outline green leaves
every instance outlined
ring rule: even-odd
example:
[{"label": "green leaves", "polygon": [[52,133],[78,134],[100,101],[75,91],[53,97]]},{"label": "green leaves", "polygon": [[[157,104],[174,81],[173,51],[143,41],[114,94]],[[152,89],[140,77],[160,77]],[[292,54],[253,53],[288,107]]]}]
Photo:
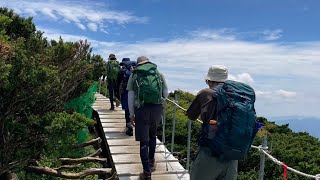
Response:
[{"label": "green leaves", "polygon": [[102,75],[105,69],[103,60],[100,56],[91,54],[91,49],[90,45],[86,40],[75,42],[65,42],[62,38],[57,42],[53,41],[49,42],[43,37],[43,33],[36,30],[31,18],[24,18],[17,15],[11,10],[4,8],[0,8],[0,135],[0,175],[4,172],[17,167],[11,165],[14,161],[20,166],[25,165],[27,159],[33,158],[38,159],[41,157],[54,157],[49,154],[63,154],[69,148],[68,144],[77,142],[77,135],[80,130],[85,129],[88,124],[94,123],[82,115],[77,113],[68,113],[64,112],[64,104],[70,100],[80,96],[87,91],[90,86]]}]

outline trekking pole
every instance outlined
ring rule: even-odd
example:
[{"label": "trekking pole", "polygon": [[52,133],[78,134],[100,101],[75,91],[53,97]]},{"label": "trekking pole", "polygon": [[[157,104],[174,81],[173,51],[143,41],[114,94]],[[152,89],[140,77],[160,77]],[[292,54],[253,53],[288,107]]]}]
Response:
[{"label": "trekking pole", "polygon": [[186,168],[189,172],[190,170],[190,153],[191,137],[191,125],[192,121],[190,120],[189,119],[188,126],[188,134],[187,149],[187,161]]},{"label": "trekking pole", "polygon": [[[265,159],[265,155],[262,151],[261,153],[260,164],[259,176],[259,180],[263,180],[264,178],[264,173]],[[262,148],[263,150],[267,150],[267,137],[265,134],[263,138]]]},{"label": "trekking pole", "polygon": [[[162,116],[162,117],[163,132],[162,133],[162,141],[164,145],[164,151],[166,166],[166,171],[168,171],[168,167],[167,162],[168,164],[167,159],[167,155],[165,143],[165,131],[166,119],[165,114],[166,116],[166,103],[164,107],[163,109]],[[165,103],[167,102],[163,102]]]},{"label": "trekking pole", "polygon": [[174,149],[174,143],[175,133],[176,117],[177,105],[176,105],[178,102],[178,96],[179,95],[175,94],[174,109],[174,115],[172,127],[172,131],[171,144],[171,153],[173,153]]}]

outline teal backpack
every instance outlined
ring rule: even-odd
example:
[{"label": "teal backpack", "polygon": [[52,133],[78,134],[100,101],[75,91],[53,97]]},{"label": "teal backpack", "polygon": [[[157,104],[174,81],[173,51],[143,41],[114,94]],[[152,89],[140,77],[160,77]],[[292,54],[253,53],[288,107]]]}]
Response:
[{"label": "teal backpack", "polygon": [[157,69],[157,66],[154,64],[149,62],[141,65],[138,65],[133,72],[133,79],[134,83],[133,86],[135,93],[136,97],[138,97],[139,102],[140,106],[147,103],[148,104],[162,104],[162,84],[163,84],[161,76]]},{"label": "teal backpack", "polygon": [[[224,83],[214,88],[215,92],[213,95],[217,103],[213,119],[218,123],[215,125],[208,123],[203,126],[204,131],[208,132],[208,145],[216,156],[222,159],[229,160],[237,160],[244,159],[249,150],[258,130],[256,122],[256,113],[254,108],[255,96],[255,92],[249,85],[239,82],[229,80]],[[215,135],[210,137],[210,135],[213,128]]]},{"label": "teal backpack", "polygon": [[109,60],[107,63],[107,78],[112,80],[116,80],[117,79],[120,68],[119,63],[117,60]]}]

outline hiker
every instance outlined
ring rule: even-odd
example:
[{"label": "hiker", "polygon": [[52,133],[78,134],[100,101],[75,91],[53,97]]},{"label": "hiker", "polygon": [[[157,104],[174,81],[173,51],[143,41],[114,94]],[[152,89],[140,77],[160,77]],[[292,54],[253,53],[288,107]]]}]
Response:
[{"label": "hiker", "polygon": [[115,55],[114,54],[110,54],[108,59],[107,66],[107,88],[109,92],[109,97],[111,105],[111,108],[108,110],[114,110],[114,100],[116,103],[117,108],[120,104],[120,101],[115,97],[118,97],[117,83],[116,81],[118,76],[119,70],[119,63],[117,60]]},{"label": "hiker", "polygon": [[191,104],[186,113],[191,120],[196,120],[201,114],[202,126],[198,143],[199,147],[196,155],[191,167],[190,176],[191,180],[237,180],[238,160],[243,159],[249,149],[257,131],[256,126],[256,117],[254,107],[255,95],[253,89],[249,86],[239,82],[227,80],[228,76],[228,71],[226,67],[222,65],[215,65],[209,68],[205,81],[209,88],[204,89],[199,92],[194,100]]},{"label": "hiker", "polygon": [[120,62],[121,69],[119,72],[117,80],[118,88],[121,102],[122,108],[125,112],[126,126],[126,134],[130,136],[133,136],[133,128],[130,119],[130,114],[128,104],[128,91],[126,90],[128,81],[130,76],[132,73],[133,69],[136,65],[136,62],[134,61],[130,61],[130,58],[123,58],[121,64]]},{"label": "hiker", "polygon": [[135,135],[136,141],[140,141],[140,155],[143,167],[143,171],[140,175],[140,179],[151,179],[151,172],[155,171],[156,165],[155,159],[156,137],[157,128],[161,120],[163,107],[162,108],[162,104],[168,96],[168,90],[166,82],[163,75],[159,73],[157,69],[157,65],[150,62],[148,58],[144,56],[140,56],[142,57],[137,58],[137,65],[135,69],[129,79],[127,87],[128,93],[128,99],[131,122],[135,127]]}]

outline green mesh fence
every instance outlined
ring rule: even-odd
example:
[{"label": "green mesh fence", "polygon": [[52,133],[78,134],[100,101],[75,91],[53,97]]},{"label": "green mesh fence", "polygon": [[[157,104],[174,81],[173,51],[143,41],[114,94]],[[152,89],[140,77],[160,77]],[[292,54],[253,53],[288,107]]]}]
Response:
[{"label": "green mesh fence", "polygon": [[[79,97],[71,100],[64,105],[65,109],[72,109],[77,112],[83,114],[85,117],[90,118],[92,117],[92,110],[93,112],[92,106],[95,100],[94,94],[96,93],[97,89],[97,83],[94,83],[87,91],[87,92],[83,94]],[[84,129],[78,131],[77,137],[78,143],[84,143],[88,135],[88,128],[84,128]]]}]

